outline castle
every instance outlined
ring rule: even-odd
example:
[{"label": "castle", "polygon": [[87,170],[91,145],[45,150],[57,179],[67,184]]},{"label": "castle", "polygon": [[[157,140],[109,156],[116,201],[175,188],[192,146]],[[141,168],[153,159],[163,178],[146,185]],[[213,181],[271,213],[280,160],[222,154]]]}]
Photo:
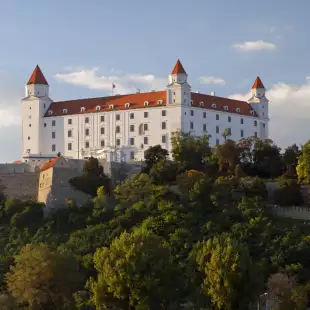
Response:
[{"label": "castle", "polygon": [[251,97],[248,102],[219,97],[213,93],[209,95],[191,91],[191,87],[188,82],[188,76],[179,59],[168,78],[168,84],[166,90],[132,94],[54,102],[49,96],[49,85],[38,65],[35,69],[26,86],[26,95],[22,102],[22,161],[41,166],[59,153],[68,158],[79,159],[84,159],[92,156],[112,162],[123,162],[140,161],[144,159],[144,151],[151,146],[160,144],[164,148],[171,152],[171,134],[177,131],[190,132],[197,136],[206,134],[210,136],[210,145],[217,145],[223,142],[222,134],[225,129],[229,130],[231,139],[236,140],[253,136],[263,139],[268,138],[268,108],[269,102],[265,95],[266,89],[258,76],[251,90]]}]

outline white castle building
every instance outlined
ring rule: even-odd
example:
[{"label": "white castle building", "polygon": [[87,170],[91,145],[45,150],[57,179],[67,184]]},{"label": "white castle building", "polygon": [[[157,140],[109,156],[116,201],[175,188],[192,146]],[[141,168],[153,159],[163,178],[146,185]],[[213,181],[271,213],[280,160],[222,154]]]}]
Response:
[{"label": "white castle building", "polygon": [[144,151],[150,147],[159,144],[164,148],[171,152],[171,144],[170,139],[173,132],[180,130],[184,132],[192,132],[195,136],[210,135],[210,145],[217,145],[224,141],[222,134],[225,129],[229,129],[231,133],[230,139],[237,140],[252,136],[264,139],[268,138],[268,100],[265,96],[266,89],[258,76],[251,90],[252,97],[247,102],[219,97],[213,93],[209,95],[192,92],[187,80],[188,76],[179,59],[168,79],[166,90],[132,94],[54,102],[49,96],[49,86],[39,66],[35,68],[26,86],[26,96],[22,101],[22,161],[31,162],[41,165],[47,160],[56,157],[58,153],[70,158],[81,159],[93,156],[105,158],[109,161],[139,161],[144,159]]}]

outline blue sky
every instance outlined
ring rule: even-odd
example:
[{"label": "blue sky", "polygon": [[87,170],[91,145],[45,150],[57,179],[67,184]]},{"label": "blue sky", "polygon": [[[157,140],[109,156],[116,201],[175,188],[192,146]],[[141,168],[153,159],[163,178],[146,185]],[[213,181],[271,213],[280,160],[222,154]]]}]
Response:
[{"label": "blue sky", "polygon": [[310,118],[310,74],[310,41],[308,37],[310,0],[271,0],[250,1],[238,0],[182,0],[158,1],[126,0],[70,0],[36,1],[13,0],[0,2],[0,37],[2,42],[0,50],[0,143],[6,146],[0,154],[0,162],[20,159],[20,122],[19,117],[20,99],[24,93],[24,86],[36,64],[39,64],[50,85],[51,96],[53,100],[101,96],[110,94],[109,85],[114,81],[117,86],[116,93],[139,88],[145,91],[162,88],[177,59],[180,58],[188,74],[192,89],[208,93],[215,91],[218,95],[245,98],[256,76],[260,76],[269,90],[271,114],[271,136],[282,148],[294,142],[301,143],[310,138],[309,122]]}]

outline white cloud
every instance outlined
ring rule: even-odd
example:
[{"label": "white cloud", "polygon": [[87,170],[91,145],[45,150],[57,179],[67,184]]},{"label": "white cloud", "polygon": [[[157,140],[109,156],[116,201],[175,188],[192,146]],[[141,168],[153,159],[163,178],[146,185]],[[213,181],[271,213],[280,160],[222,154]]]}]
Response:
[{"label": "white cloud", "polygon": [[211,84],[218,85],[224,85],[226,84],[224,79],[218,77],[208,76],[203,76],[199,78],[200,84],[204,84],[207,85]]},{"label": "white cloud", "polygon": [[[270,100],[269,107],[269,111],[270,123],[269,121],[270,136],[280,147],[285,147],[294,143],[301,144],[305,143],[306,141],[310,139],[310,84],[292,85],[281,82],[273,85],[270,90],[267,91],[266,96]],[[248,100],[250,97],[250,93],[245,94],[235,94],[230,97],[242,100]]]},{"label": "white cloud", "polygon": [[100,75],[98,68],[93,68],[67,73],[59,73],[55,75],[56,79],[68,83],[81,86],[85,86],[91,89],[102,90],[107,92],[111,92],[112,88],[112,84],[116,84],[115,93],[119,94],[134,93],[138,88],[142,91],[146,91],[163,89],[167,83],[167,79],[158,78],[151,74],[131,74],[119,76],[120,75],[107,75],[109,76]]},{"label": "white cloud", "polygon": [[259,41],[245,41],[247,42],[233,44],[233,47],[237,50],[244,52],[264,51],[271,51],[276,50],[276,46],[274,43],[268,42],[261,40],[257,40]]}]

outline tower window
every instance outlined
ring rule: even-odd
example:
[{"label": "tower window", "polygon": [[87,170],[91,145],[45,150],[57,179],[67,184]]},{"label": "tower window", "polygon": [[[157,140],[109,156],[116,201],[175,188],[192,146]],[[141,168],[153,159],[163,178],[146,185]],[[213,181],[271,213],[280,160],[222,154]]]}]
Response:
[{"label": "tower window", "polygon": [[68,119],[68,124],[71,125],[72,123],[72,119]]},{"label": "tower window", "polygon": [[134,132],[134,125],[130,125],[130,132]]},{"label": "tower window", "polygon": [[203,118],[206,118],[206,112],[203,112]]},{"label": "tower window", "polygon": [[90,133],[88,128],[86,128],[85,131],[85,135],[88,136],[89,136],[89,132]]},{"label": "tower window", "polygon": [[193,130],[194,128],[194,123],[192,122],[190,122],[190,129]]},{"label": "tower window", "polygon": [[148,124],[144,124],[144,131],[148,131]]},{"label": "tower window", "polygon": [[101,140],[101,147],[104,147],[105,145],[105,140]]},{"label": "tower window", "polygon": [[53,140],[56,136],[56,133],[54,132],[52,132],[52,138]]},{"label": "tower window", "polygon": [[130,138],[130,145],[134,146],[132,145],[136,144],[134,142],[134,138]]},{"label": "tower window", "polygon": [[254,136],[257,137],[257,132],[254,132]]},{"label": "tower window", "polygon": [[144,118],[148,118],[148,112],[144,112]]},{"label": "tower window", "polygon": [[105,120],[105,118],[103,114],[101,117],[101,122],[104,122]]},{"label": "tower window", "polygon": [[216,120],[219,120],[219,114],[216,114]]},{"label": "tower window", "polygon": [[263,123],[263,128],[265,128],[265,123]]},{"label": "tower window", "polygon": [[219,126],[216,126],[216,133],[219,133]]},{"label": "tower window", "polygon": [[207,125],[205,124],[203,124],[203,131],[206,132],[207,130]]},{"label": "tower window", "polygon": [[130,119],[134,119],[134,113],[130,113]]},{"label": "tower window", "polygon": [[31,124],[29,124],[29,127],[31,127]]},{"label": "tower window", "polygon": [[162,116],[166,116],[166,110],[162,110]]},{"label": "tower window", "polygon": [[241,138],[245,137],[244,136],[244,131],[242,129],[240,133]]},{"label": "tower window", "polygon": [[68,150],[71,151],[72,149],[72,143],[68,143]]},{"label": "tower window", "polygon": [[101,134],[104,135],[105,133],[105,128],[103,127],[101,127]]},{"label": "tower window", "polygon": [[56,126],[56,121],[54,119],[52,122],[52,126]]},{"label": "tower window", "polygon": [[89,146],[90,146],[88,141],[86,141],[85,144],[85,148],[89,148]]},{"label": "tower window", "polygon": [[190,116],[194,116],[194,111],[192,110],[190,110]]},{"label": "tower window", "polygon": [[28,140],[30,140],[30,136],[28,136]]},{"label": "tower window", "polygon": [[228,116],[228,122],[231,122],[231,116]]},{"label": "tower window", "polygon": [[144,144],[148,144],[148,137],[144,137]]},{"label": "tower window", "polygon": [[46,127],[46,123],[44,123],[44,127]]},{"label": "tower window", "polygon": [[134,157],[135,154],[133,150],[132,152],[131,150],[130,155],[131,160],[132,160],[136,159]]},{"label": "tower window", "polygon": [[241,118],[240,121],[241,124],[245,123],[244,122],[243,118]]},{"label": "tower window", "polygon": [[255,119],[254,124],[254,126],[257,126],[257,121]]},{"label": "tower window", "polygon": [[216,145],[219,145],[219,139],[216,139]]},{"label": "tower window", "polygon": [[116,133],[120,133],[120,126],[116,126]]},{"label": "tower window", "polygon": [[166,135],[162,135],[162,143],[166,143]]},{"label": "tower window", "polygon": [[119,121],[120,119],[120,114],[116,114],[116,121]]},{"label": "tower window", "polygon": [[89,117],[85,117],[85,123],[89,123]]},{"label": "tower window", "polygon": [[70,130],[68,130],[68,137],[72,137],[72,131]]},{"label": "tower window", "polygon": [[56,145],[54,143],[52,146],[52,152],[55,152],[56,150]]},{"label": "tower window", "polygon": [[120,139],[116,139],[116,145],[119,146],[120,146]]},{"label": "tower window", "polygon": [[166,129],[166,122],[162,122],[162,129]]}]

